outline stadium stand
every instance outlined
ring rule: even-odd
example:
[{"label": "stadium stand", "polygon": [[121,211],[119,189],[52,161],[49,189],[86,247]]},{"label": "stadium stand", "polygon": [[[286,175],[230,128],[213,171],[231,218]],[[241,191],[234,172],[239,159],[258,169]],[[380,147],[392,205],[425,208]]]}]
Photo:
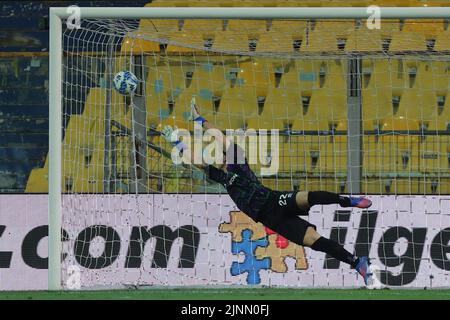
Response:
[{"label": "stadium stand", "polygon": [[[148,75],[146,81],[147,109],[147,126],[160,129],[166,123],[182,126],[184,114],[176,107],[188,104],[191,94],[197,94],[211,122],[223,127],[242,128],[274,128],[311,134],[281,138],[281,173],[311,173],[302,187],[326,186],[333,190],[345,187],[347,140],[347,67],[345,59],[297,59],[293,61],[270,57],[270,53],[306,54],[367,52],[404,55],[414,52],[450,52],[449,31],[444,21],[384,21],[382,30],[367,30],[354,21],[316,21],[284,22],[276,21],[195,21],[142,19],[137,30],[154,30],[169,42],[166,47],[151,41],[136,40],[133,34],[123,40],[122,53],[156,53],[147,57]],[[362,62],[363,81],[362,97],[363,129],[368,133],[363,139],[363,183],[365,192],[384,193],[418,193],[431,192],[431,174],[448,173],[450,101],[448,94],[448,62],[424,61],[407,58],[379,59],[364,58]],[[5,179],[0,188],[5,191],[46,192],[47,163],[46,156],[48,124],[47,69],[48,32],[45,18],[49,6],[56,3],[45,1],[39,6],[8,2],[5,12],[15,12],[0,21],[0,25],[5,39],[0,58],[0,134],[3,138],[0,146],[1,174]],[[65,139],[73,139],[74,150],[65,151],[78,154],[67,167],[67,184],[74,191],[87,192],[102,191],[103,142],[100,138],[103,124],[101,114],[105,95],[99,79],[91,79],[75,72],[86,88],[72,93],[76,99],[67,98],[64,105],[66,124]],[[313,1],[262,1],[226,1],[208,2],[207,6],[310,6]],[[114,94],[113,118],[129,128],[131,121],[131,113],[122,97]],[[133,1],[136,6],[205,6],[205,1]],[[86,135],[99,136],[97,145],[88,146],[77,140],[70,129],[77,124],[86,127]],[[177,186],[157,175],[159,168],[153,168],[148,183],[158,189],[177,190]],[[194,62],[193,53],[208,46],[224,52],[221,57],[210,56]],[[333,1],[336,6],[365,6],[364,1]],[[242,60],[235,55],[252,51],[265,55]],[[131,5],[123,1],[95,2],[97,6]],[[270,183],[285,183],[290,188],[295,181],[265,179]],[[440,184],[436,192],[449,192],[448,182]],[[68,60],[68,68],[75,69],[80,60]],[[188,36],[192,48],[176,46],[180,42],[185,43]],[[117,164],[126,169],[128,159]],[[181,181],[179,185],[190,185],[191,181]],[[421,173],[427,184],[419,183]],[[158,136],[151,139],[161,146]],[[387,1],[372,1],[382,6]],[[76,179],[71,174],[76,171],[80,173]],[[425,128],[428,133],[424,138],[421,133]],[[58,5],[68,5],[62,0]],[[29,15],[30,10],[38,14]]]}]

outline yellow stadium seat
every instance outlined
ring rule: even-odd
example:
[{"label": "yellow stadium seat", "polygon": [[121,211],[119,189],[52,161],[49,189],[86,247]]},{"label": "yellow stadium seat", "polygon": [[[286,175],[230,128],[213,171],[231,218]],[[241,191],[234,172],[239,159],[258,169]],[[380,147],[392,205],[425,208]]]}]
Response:
[{"label": "yellow stadium seat", "polygon": [[124,37],[121,48],[121,52],[129,54],[135,54],[155,52],[160,52],[160,43],[153,41],[146,40],[141,38],[142,35],[139,33],[134,34],[130,34]]},{"label": "yellow stadium seat", "polygon": [[86,99],[83,115],[84,116],[89,119],[104,119],[104,110],[106,102],[106,89],[100,88],[91,88],[88,95]]},{"label": "yellow stadium seat", "polygon": [[332,173],[346,172],[347,168],[347,136],[335,136],[333,141],[326,142],[320,146],[323,154],[322,158],[324,161],[325,170]]},{"label": "yellow stadium seat", "polygon": [[213,61],[209,62],[201,62],[195,65],[195,67],[193,70],[193,76],[190,88],[194,88],[198,93],[202,92],[206,95],[208,94],[213,95],[213,94],[217,95],[225,90],[230,87],[229,71],[229,67],[227,65],[223,65],[220,61]]},{"label": "yellow stadium seat", "polygon": [[423,34],[427,38],[434,38],[439,34],[444,31],[444,20],[433,20],[425,19],[427,20],[418,19],[416,20],[405,20],[405,22],[402,31],[405,32],[410,32],[416,34]]},{"label": "yellow stadium seat", "polygon": [[300,52],[310,53],[331,52],[339,52],[338,45],[338,38],[336,34],[330,32],[329,30],[323,31],[317,30],[319,31],[312,31],[308,38],[303,38],[305,39],[302,43],[300,50]]},{"label": "yellow stadium seat", "polygon": [[328,91],[330,95],[334,96],[337,104],[346,103],[346,98],[345,90],[347,90],[347,81],[346,77],[347,71],[347,66],[345,58],[344,60],[324,60],[321,66],[325,70],[323,87]]},{"label": "yellow stadium seat", "polygon": [[292,61],[288,69],[288,63],[284,64],[284,69],[282,74],[281,77],[278,88],[282,89],[291,90],[296,90],[300,92],[300,94],[303,89],[304,91],[304,86],[302,86],[300,78],[300,72],[301,71],[296,68],[296,62]]},{"label": "yellow stadium seat", "polygon": [[75,146],[80,146],[93,145],[100,139],[104,136],[104,121],[100,120],[93,120],[83,116],[77,115],[72,115],[70,118],[69,123],[66,129],[64,140],[64,144]]},{"label": "yellow stadium seat", "polygon": [[372,174],[380,172],[382,170],[381,166],[383,162],[382,155],[383,151],[380,147],[384,145],[381,142],[377,141],[376,137],[372,135],[363,135],[363,147],[362,145],[363,152],[363,171],[367,174]]},{"label": "yellow stadium seat", "polygon": [[[440,143],[444,143],[444,145],[448,146],[448,139],[441,140],[439,136],[427,136],[426,139],[421,142],[419,147],[420,157],[420,166],[419,171],[427,173],[437,173],[443,170],[443,172],[448,172],[448,164],[441,168],[441,159],[440,154],[445,151],[445,147],[441,148]],[[445,159],[444,162],[445,165]]]},{"label": "yellow stadium seat", "polygon": [[180,30],[181,23],[180,20],[176,19],[166,19],[168,20],[160,19],[141,19],[140,22],[139,31],[141,31],[141,29],[144,33],[145,31],[153,33],[157,32],[158,33],[164,34],[167,32],[177,31]]},{"label": "yellow stadium seat", "polygon": [[[355,31],[355,21],[353,20],[320,20],[315,23],[313,32],[316,31],[321,31],[333,33],[337,35],[347,35]],[[310,25],[310,29],[312,27],[311,23]]]},{"label": "yellow stadium seat", "polygon": [[399,68],[399,63],[396,59],[390,62],[386,61],[376,61],[368,61],[370,66],[370,79],[367,86],[363,85],[362,94],[362,100],[363,110],[362,108],[364,127],[367,130],[373,130],[373,126],[375,121],[388,117],[393,116],[392,93],[393,88],[403,88],[403,77],[398,79],[397,71]]},{"label": "yellow stadium seat", "polygon": [[275,82],[274,75],[272,71],[272,62],[267,59],[259,58],[251,58],[253,59],[243,62],[239,63],[240,71],[238,75],[238,79],[242,82],[242,86],[248,87],[255,91],[258,96],[265,96],[267,93],[267,88],[271,87],[275,87]]},{"label": "yellow stadium seat", "polygon": [[146,93],[149,94],[157,93],[168,92],[178,89],[182,89],[186,88],[186,72],[191,70],[186,66],[179,66],[169,65],[165,64],[167,65],[153,66],[149,69],[146,85]]},{"label": "yellow stadium seat", "polygon": [[345,60],[340,61],[339,63],[333,60],[325,59],[315,59],[311,60],[299,60],[295,62],[295,68],[290,68],[288,72],[284,74],[281,80],[280,87],[283,86],[289,88],[293,88],[302,91],[306,94],[321,88],[321,73],[323,70],[323,87],[334,94],[335,92],[342,94],[341,89],[346,89],[346,84],[344,68]]},{"label": "yellow stadium seat", "polygon": [[399,107],[396,116],[411,120],[422,121],[428,121],[433,118],[437,107],[436,95],[431,91],[425,90],[405,89],[402,93]]},{"label": "yellow stadium seat", "polygon": [[439,51],[450,51],[450,31],[447,30],[446,32],[439,33],[436,38],[436,40],[434,50]]},{"label": "yellow stadium seat", "polygon": [[399,32],[393,34],[392,39],[389,50],[391,52],[414,51],[426,51],[427,49],[425,36],[422,34],[417,34],[405,32]]},{"label": "yellow stadium seat", "polygon": [[[380,25],[380,29],[373,29],[370,31],[375,32],[380,32],[381,36],[384,38],[388,38],[392,37],[392,35],[400,31],[400,23],[398,20],[386,19],[382,19]],[[369,29],[365,26],[362,27],[367,29]]]},{"label": "yellow stadium seat", "polygon": [[317,118],[316,116],[305,116],[301,119],[297,119],[292,122],[292,130],[297,131],[327,131],[331,128],[330,127],[329,121],[321,118]]},{"label": "yellow stadium seat", "polygon": [[280,33],[289,35],[293,37],[303,36],[307,27],[307,21],[305,20],[290,20],[292,21],[284,20],[273,20],[270,27],[270,31],[276,33]]},{"label": "yellow stadium seat", "polygon": [[249,52],[249,39],[247,35],[238,32],[232,31],[224,31],[222,32],[217,32],[214,37],[214,41],[212,47],[213,50],[229,52],[235,52],[239,53],[244,52]]},{"label": "yellow stadium seat", "polygon": [[373,32],[370,30],[362,29],[364,30],[358,30],[351,33],[349,35],[346,42],[345,49],[346,52],[351,52],[358,51],[356,52],[375,51],[382,51],[382,40],[380,32]]},{"label": "yellow stadium seat", "polygon": [[252,88],[243,87],[241,88],[237,88],[229,89],[225,91],[221,98],[219,110],[217,111],[224,113],[229,113],[233,115],[238,115],[244,119],[247,119],[253,117],[258,116],[258,98],[254,89]]},{"label": "yellow stadium seat", "polygon": [[385,131],[389,133],[389,132],[400,130],[403,131],[418,131],[419,129],[419,121],[414,119],[406,119],[405,117],[401,116],[399,117],[394,117],[386,118],[381,120],[381,126],[382,124],[381,130]]},{"label": "yellow stadium seat", "polygon": [[48,169],[42,168],[35,168],[31,170],[26,186],[25,191],[27,193],[47,193],[48,191]]},{"label": "yellow stadium seat", "polygon": [[183,26],[183,30],[187,32],[199,32],[203,34],[212,34],[215,32],[219,32],[223,31],[224,24],[224,20],[206,19],[207,20],[186,19],[184,22]]},{"label": "yellow stadium seat", "polygon": [[275,119],[283,120],[289,122],[294,121],[302,112],[301,96],[299,92],[295,90],[289,89],[270,89],[266,98],[264,108],[262,115],[268,117]]},{"label": "yellow stadium seat", "polygon": [[[344,44],[346,40],[355,30],[354,21],[346,21],[324,20],[322,21],[318,21],[315,25],[313,30],[312,28],[312,24],[309,25],[308,37],[304,36],[300,52],[336,52],[344,50]],[[339,41],[343,42],[338,44]]]},{"label": "yellow stadium seat", "polygon": [[319,90],[314,92],[311,96],[310,104],[309,109],[305,117],[312,120],[320,120],[336,122],[342,120],[347,119],[347,104],[345,95],[338,94],[332,95],[326,90]]},{"label": "yellow stadium seat", "polygon": [[169,53],[173,52],[182,53],[186,53],[197,52],[203,50],[205,42],[204,36],[198,32],[178,31],[172,31],[167,33],[169,41],[166,51]]},{"label": "yellow stadium seat", "polygon": [[208,117],[208,122],[212,123],[214,125],[219,129],[221,130],[232,129],[239,129],[244,127],[245,125],[245,119],[242,118],[240,114],[220,113],[218,112],[214,114],[209,116]]},{"label": "yellow stadium seat", "polygon": [[[393,118],[383,120],[382,125],[383,132],[378,142],[371,144],[374,145],[378,145],[380,154],[375,156],[377,159],[377,165],[381,168],[380,171],[394,173],[402,171],[409,171],[417,169],[417,148],[419,140],[417,136],[418,125],[416,121],[394,118]],[[374,148],[373,152],[376,153],[378,149]]]},{"label": "yellow stadium seat", "polygon": [[230,19],[228,22],[227,27],[227,31],[232,31],[240,33],[243,36],[252,35],[266,32],[267,27],[267,23],[266,20],[243,20]]},{"label": "yellow stadium seat", "polygon": [[260,116],[248,119],[246,124],[247,128],[258,129],[264,129],[269,130],[273,129],[284,130],[288,127],[288,123],[289,122],[278,119],[273,119],[269,117],[261,116]]},{"label": "yellow stadium seat", "polygon": [[282,33],[274,32],[268,32],[260,35],[258,39],[257,47],[256,48],[256,52],[266,52],[289,53],[294,51],[294,40],[302,40],[303,38],[296,37],[291,35]]},{"label": "yellow stadium seat", "polygon": [[[432,90],[438,93],[445,93],[448,89],[448,80],[450,69],[450,63],[442,61],[432,61],[428,63],[422,63],[426,66],[428,66],[428,71],[424,73],[423,82],[422,80],[421,86],[427,89]],[[450,49],[450,42],[449,44],[449,51]]]}]

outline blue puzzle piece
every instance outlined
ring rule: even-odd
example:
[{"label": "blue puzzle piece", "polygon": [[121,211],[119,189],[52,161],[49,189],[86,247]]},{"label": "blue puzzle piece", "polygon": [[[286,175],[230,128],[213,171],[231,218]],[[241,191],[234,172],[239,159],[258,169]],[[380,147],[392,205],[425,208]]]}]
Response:
[{"label": "blue puzzle piece", "polygon": [[246,255],[243,263],[233,262],[231,268],[231,275],[236,276],[247,272],[247,284],[258,284],[261,282],[261,278],[259,274],[260,270],[270,269],[271,265],[271,258],[257,259],[256,257],[255,250],[259,247],[267,247],[269,243],[267,237],[262,238],[257,240],[251,240],[253,232],[248,229],[242,231],[242,236],[243,240],[240,242],[232,242],[232,248],[231,250],[233,254],[238,254],[242,252]]}]

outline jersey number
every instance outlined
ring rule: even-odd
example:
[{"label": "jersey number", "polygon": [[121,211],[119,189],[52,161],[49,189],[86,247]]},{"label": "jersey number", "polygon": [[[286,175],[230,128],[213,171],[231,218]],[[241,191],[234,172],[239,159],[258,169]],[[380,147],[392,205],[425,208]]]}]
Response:
[{"label": "jersey number", "polygon": [[279,205],[281,206],[285,206],[287,205],[287,201],[286,199],[287,195],[285,194],[281,194],[283,195],[280,195],[279,201]]}]

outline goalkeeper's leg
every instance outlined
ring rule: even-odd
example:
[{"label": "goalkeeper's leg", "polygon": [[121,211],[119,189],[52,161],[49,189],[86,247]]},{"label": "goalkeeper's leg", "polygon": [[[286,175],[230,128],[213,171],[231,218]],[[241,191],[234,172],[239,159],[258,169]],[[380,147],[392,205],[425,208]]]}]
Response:
[{"label": "goalkeeper's leg", "polygon": [[370,263],[368,257],[361,257],[359,258],[347,251],[343,246],[336,242],[332,240],[323,237],[311,226],[307,228],[303,241],[303,245],[311,248],[316,251],[324,252],[328,254],[334,258],[340,261],[348,264],[358,272],[363,278],[366,285],[369,285],[373,282],[372,277],[373,275],[369,267]]},{"label": "goalkeeper's leg", "polygon": [[296,202],[299,208],[303,210],[307,210],[314,205],[338,204],[343,207],[348,207],[369,208],[372,204],[370,200],[366,198],[362,197],[354,197],[342,196],[335,193],[324,191],[312,191],[308,192],[297,192],[296,197]]}]

